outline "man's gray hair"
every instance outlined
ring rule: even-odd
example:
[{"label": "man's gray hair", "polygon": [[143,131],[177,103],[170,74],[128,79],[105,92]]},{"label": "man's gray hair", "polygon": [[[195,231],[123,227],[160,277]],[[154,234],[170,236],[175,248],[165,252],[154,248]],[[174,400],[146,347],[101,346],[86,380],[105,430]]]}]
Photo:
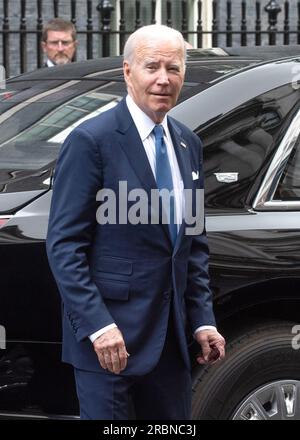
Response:
[{"label": "man's gray hair", "polygon": [[179,46],[181,46],[184,58],[184,63],[186,58],[186,47],[184,39],[181,33],[174,29],[164,25],[155,24],[151,25],[144,26],[140,28],[130,35],[126,42],[123,55],[124,59],[130,63],[134,61],[135,51],[136,47],[143,41],[148,43],[160,41],[171,41],[178,40]]}]

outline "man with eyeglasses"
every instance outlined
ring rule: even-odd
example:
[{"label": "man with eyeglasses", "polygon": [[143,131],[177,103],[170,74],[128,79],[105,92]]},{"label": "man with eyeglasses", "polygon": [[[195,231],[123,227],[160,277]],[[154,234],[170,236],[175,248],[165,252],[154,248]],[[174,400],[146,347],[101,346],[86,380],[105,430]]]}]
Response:
[{"label": "man with eyeglasses", "polygon": [[78,42],[76,39],[76,30],[74,24],[71,22],[60,18],[56,18],[51,20],[44,26],[42,34],[42,43],[41,43],[43,51],[46,56],[46,60],[45,67],[49,67],[71,63],[74,59],[76,49]]}]

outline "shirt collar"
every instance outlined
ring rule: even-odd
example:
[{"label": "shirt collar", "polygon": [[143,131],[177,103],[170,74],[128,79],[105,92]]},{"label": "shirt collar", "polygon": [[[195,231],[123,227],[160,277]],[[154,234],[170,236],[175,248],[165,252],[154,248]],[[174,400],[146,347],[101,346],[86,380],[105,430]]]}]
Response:
[{"label": "shirt collar", "polygon": [[48,67],[52,67],[56,65],[51,61],[51,60],[47,58],[46,63]]},{"label": "shirt collar", "polygon": [[[150,135],[155,125],[156,125],[149,116],[144,113],[138,106],[134,101],[130,95],[126,95],[126,103],[129,111],[131,115],[137,129],[141,139],[143,143],[146,138]],[[166,133],[168,133],[167,116],[166,115],[161,123]]]}]

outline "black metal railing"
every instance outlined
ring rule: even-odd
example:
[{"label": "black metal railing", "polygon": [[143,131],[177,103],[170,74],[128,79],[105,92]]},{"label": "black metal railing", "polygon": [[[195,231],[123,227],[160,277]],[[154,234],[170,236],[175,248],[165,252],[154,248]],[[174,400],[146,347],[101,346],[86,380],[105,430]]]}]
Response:
[{"label": "black metal railing", "polygon": [[[98,2],[91,0],[70,0],[68,17],[62,13],[60,0],[52,0],[52,15],[43,15],[44,7],[43,0],[36,0],[36,14],[34,26],[28,24],[28,18],[26,14],[28,4],[27,0],[1,0],[3,13],[0,31],[0,55],[8,77],[10,75],[12,60],[11,54],[14,52],[13,61],[18,63],[18,71],[23,72],[28,70],[28,54],[34,51],[35,57],[35,67],[40,67],[43,63],[43,55],[41,51],[41,38],[43,25],[49,18],[61,16],[71,20],[77,28],[79,37],[84,39],[85,45],[83,57],[89,59],[95,57],[95,41],[99,47],[97,56],[108,56],[115,53],[118,46],[118,52],[122,53],[126,39],[131,32],[145,24],[155,23],[157,1],[147,1],[149,19],[147,23],[143,23],[141,12],[142,1],[135,1],[134,17],[130,16],[131,25],[128,24],[128,2],[123,0],[118,1],[102,0]],[[203,47],[204,35],[211,35],[212,46],[227,45],[225,46],[239,45],[243,46],[268,44],[273,45],[280,43],[286,45],[290,44],[292,34],[295,43],[300,45],[300,1],[287,1],[281,2],[283,7],[275,0],[266,1],[223,1],[225,13],[220,14],[220,1],[214,0],[212,4],[212,22],[209,30],[204,27],[203,8],[203,1],[197,1],[195,23],[197,23],[195,29],[189,28],[190,8],[191,3],[187,0],[178,2],[181,11],[180,22],[174,20],[174,2],[165,0],[161,3],[164,10],[165,24],[179,28],[185,39],[194,38],[198,47]],[[20,14],[18,26],[12,24],[12,12],[18,2]],[[84,7],[84,26],[78,24],[78,7],[79,3],[82,16],[82,7]],[[239,14],[232,15],[233,7],[239,4]],[[116,22],[116,5],[119,9],[118,22]],[[14,39],[12,44],[12,37],[18,35],[19,42]],[[248,15],[251,10],[252,19],[249,23]],[[293,11],[293,25],[291,21],[291,7]],[[29,46],[29,35],[32,40]],[[35,41],[33,45],[32,35]]]}]

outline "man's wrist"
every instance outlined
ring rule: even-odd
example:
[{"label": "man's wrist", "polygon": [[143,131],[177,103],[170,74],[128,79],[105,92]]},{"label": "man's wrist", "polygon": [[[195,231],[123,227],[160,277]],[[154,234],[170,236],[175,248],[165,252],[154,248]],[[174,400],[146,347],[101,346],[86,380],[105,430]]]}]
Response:
[{"label": "man's wrist", "polygon": [[203,325],[196,328],[196,330],[194,332],[194,336],[199,332],[205,330],[214,330],[218,331],[217,330],[216,326],[210,325]]},{"label": "man's wrist", "polygon": [[109,330],[117,327],[118,326],[114,323],[112,323],[100,329],[96,332],[89,336],[89,338],[92,343],[100,336]]}]

